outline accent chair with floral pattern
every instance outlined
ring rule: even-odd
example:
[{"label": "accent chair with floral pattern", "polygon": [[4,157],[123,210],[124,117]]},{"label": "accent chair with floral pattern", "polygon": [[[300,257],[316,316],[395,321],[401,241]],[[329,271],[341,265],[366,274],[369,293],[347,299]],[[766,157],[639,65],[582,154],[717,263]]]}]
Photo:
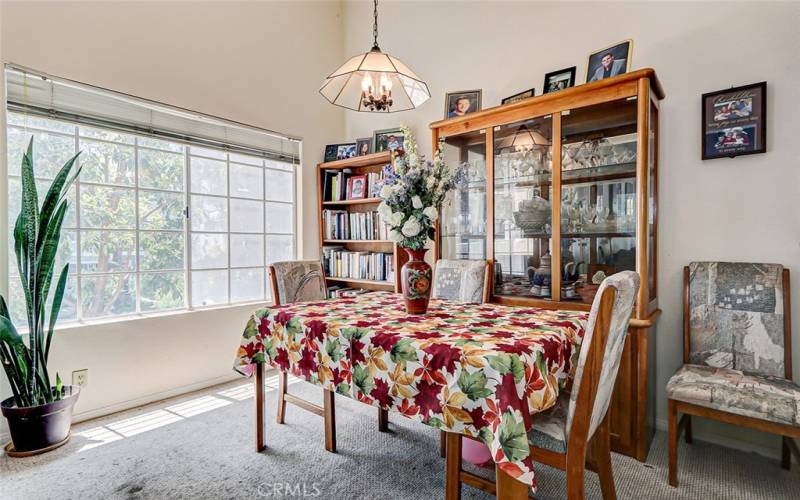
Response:
[{"label": "accent chair with floral pattern", "polygon": [[[684,268],[684,364],[667,383],[669,444],[669,484],[677,487],[677,446],[680,433],[684,431],[687,444],[692,442],[691,416],[696,415],[783,435],[782,466],[789,469],[791,452],[800,456],[793,438],[800,437],[800,386],[792,381],[791,362],[791,332],[789,314],[789,271],[778,264],[711,262],[694,262]],[[677,413],[684,414],[678,422]]]}]

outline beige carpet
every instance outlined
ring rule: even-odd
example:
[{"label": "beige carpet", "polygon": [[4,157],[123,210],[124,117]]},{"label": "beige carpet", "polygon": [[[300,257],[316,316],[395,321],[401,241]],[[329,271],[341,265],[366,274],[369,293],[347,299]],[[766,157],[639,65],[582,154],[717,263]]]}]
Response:
[{"label": "beige carpet", "polygon": [[[253,396],[251,384],[243,380],[74,426],[72,441],[53,453],[26,459],[0,458],[0,499],[45,499],[280,498],[371,499],[443,499],[443,461],[438,455],[438,431],[392,413],[391,433],[377,433],[377,409],[337,396],[337,420],[338,454],[324,452],[322,419],[289,405],[285,425],[279,426],[274,421],[275,390],[268,392],[267,451],[257,455],[253,450]],[[646,463],[614,455],[614,473],[619,498],[638,499],[761,499],[800,498],[800,466],[787,473],[773,460],[701,442],[680,447],[680,486],[677,490],[666,485],[666,435],[658,433]],[[563,498],[563,477],[560,472],[537,465],[538,499]],[[302,382],[290,384],[290,391],[321,401],[321,390]],[[600,499],[599,486],[593,473],[587,473],[587,497]],[[463,499],[488,499],[484,493],[464,485]]]}]

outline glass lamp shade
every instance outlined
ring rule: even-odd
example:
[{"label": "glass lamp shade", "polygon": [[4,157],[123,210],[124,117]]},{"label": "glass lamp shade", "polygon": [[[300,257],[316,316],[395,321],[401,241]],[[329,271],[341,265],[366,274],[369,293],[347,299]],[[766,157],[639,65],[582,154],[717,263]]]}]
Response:
[{"label": "glass lamp shade", "polygon": [[[414,109],[430,98],[430,93],[426,84],[418,76],[399,60],[374,48],[372,51],[352,57],[326,79],[318,91],[332,104],[356,111],[371,112],[393,112]],[[362,93],[370,94],[370,89],[373,96],[380,97],[384,90],[391,92],[392,106],[382,110],[368,108],[363,104]]]}]

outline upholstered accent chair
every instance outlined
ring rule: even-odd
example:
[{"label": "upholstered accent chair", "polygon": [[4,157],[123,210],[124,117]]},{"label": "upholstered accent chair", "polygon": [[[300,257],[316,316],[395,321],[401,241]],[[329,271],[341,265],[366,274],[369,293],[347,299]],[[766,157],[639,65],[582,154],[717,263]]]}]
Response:
[{"label": "upholstered accent chair", "polygon": [[[686,443],[692,443],[691,416],[698,416],[781,435],[783,439],[782,466],[789,470],[792,452],[800,461],[800,451],[793,439],[800,437],[800,386],[792,381],[789,271],[777,264],[710,262],[694,262],[684,268],[683,319],[684,338],[683,365],[668,382],[669,484],[677,487],[677,447],[680,434],[684,431]],[[684,414],[678,422],[678,413]]]},{"label": "upholstered accent chair", "polygon": [[[624,271],[607,277],[599,288],[594,300],[580,351],[571,393],[561,395],[553,408],[533,416],[528,438],[533,460],[566,471],[566,497],[570,499],[584,498],[584,472],[587,465],[599,474],[603,499],[616,499],[611,460],[608,409],[620,363],[634,303],[640,284],[639,273]],[[499,498],[527,498],[527,486],[496,468],[497,485],[461,469],[461,434],[447,433],[446,500],[459,498],[461,481],[494,494]]]},{"label": "upholstered accent chair", "polygon": [[487,261],[481,260],[453,260],[441,259],[436,262],[433,287],[431,298],[477,303],[488,302],[489,283],[491,276],[491,271]]}]

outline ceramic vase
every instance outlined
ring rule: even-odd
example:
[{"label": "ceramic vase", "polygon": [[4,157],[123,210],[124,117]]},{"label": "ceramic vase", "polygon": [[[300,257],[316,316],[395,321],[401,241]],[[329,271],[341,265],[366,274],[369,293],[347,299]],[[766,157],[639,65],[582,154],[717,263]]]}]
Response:
[{"label": "ceramic vase", "polygon": [[424,259],[427,249],[420,249],[416,250],[404,247],[409,259],[402,267],[401,272],[402,289],[407,313],[412,314],[423,314],[427,311],[430,294],[432,274],[432,268]]}]

